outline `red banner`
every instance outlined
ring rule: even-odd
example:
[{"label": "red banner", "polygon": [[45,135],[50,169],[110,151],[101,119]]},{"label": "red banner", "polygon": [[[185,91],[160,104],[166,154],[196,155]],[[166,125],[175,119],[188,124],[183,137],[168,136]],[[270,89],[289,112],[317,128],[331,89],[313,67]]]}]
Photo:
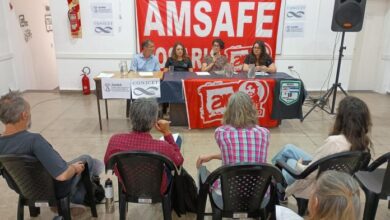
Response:
[{"label": "red banner", "polygon": [[222,80],[198,79],[192,79],[190,80],[184,80],[184,93],[186,101],[189,128],[201,128],[216,127],[220,125],[228,101],[230,96],[237,91],[241,91],[245,92],[250,96],[258,111],[259,119],[259,125],[266,127],[276,127],[278,124],[278,120],[271,119],[274,93],[275,79],[247,80],[221,79]]},{"label": "red banner", "polygon": [[263,40],[266,44],[269,53],[274,59],[275,53],[281,0],[233,0],[227,1],[215,0],[136,0],[137,8],[138,41],[140,43],[147,39],[154,41],[156,48],[156,55],[159,59],[161,65],[164,65],[170,53],[175,42],[182,42],[185,46],[195,69],[201,68],[202,58],[210,53],[212,40],[216,38],[221,38],[225,43],[225,48],[223,53],[228,56],[229,62],[233,64],[238,69],[240,69],[245,57],[250,51],[255,40]]}]

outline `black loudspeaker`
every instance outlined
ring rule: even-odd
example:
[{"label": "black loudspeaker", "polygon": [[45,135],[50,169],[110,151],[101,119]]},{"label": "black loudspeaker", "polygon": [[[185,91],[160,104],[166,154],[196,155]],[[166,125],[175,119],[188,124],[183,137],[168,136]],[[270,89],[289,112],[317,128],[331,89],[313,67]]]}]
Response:
[{"label": "black loudspeaker", "polygon": [[363,25],[364,15],[365,10],[366,0],[335,0],[333,16],[331,30],[337,32],[357,32],[361,30]]}]

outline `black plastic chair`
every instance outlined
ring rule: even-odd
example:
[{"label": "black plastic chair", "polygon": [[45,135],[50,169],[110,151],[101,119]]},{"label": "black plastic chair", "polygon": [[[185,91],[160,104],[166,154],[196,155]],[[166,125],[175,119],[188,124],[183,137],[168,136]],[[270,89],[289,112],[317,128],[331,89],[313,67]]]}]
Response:
[{"label": "black plastic chair", "polygon": [[[266,219],[269,213],[274,213],[275,206],[278,202],[276,195],[276,188],[272,182],[278,182],[280,183],[284,181],[282,174],[279,169],[271,165],[264,163],[241,163],[232,165],[226,165],[217,169],[209,175],[206,167],[202,166],[199,171],[199,178],[200,188],[198,200],[198,207],[197,220],[203,220],[205,215],[209,215],[205,210],[208,193],[212,209],[213,220],[222,219],[222,217],[231,218],[257,218]],[[221,200],[212,195],[216,192],[210,189],[217,179],[220,179],[222,196]],[[270,186],[270,199],[266,207],[262,208],[261,205]]]},{"label": "black plastic chair", "polygon": [[[164,216],[164,220],[168,220],[172,219],[171,199],[172,185],[172,181],[168,181],[167,191],[162,196],[161,191],[162,178],[163,173],[168,171],[174,175],[177,175],[177,169],[173,162],[168,158],[156,152],[130,151],[113,154],[110,158],[105,170],[112,169],[110,170],[116,169],[119,173],[118,182],[119,205],[120,213],[120,219],[122,220],[126,219],[127,205],[128,202],[146,204],[152,204],[161,202]],[[119,177],[123,181],[119,183]]]},{"label": "black plastic chair", "polygon": [[[363,220],[371,220],[375,219],[375,217],[379,201],[379,199],[388,200],[390,193],[390,151],[380,157],[368,166],[367,171],[360,171],[355,174],[355,177],[358,181],[361,187],[364,191],[366,196],[365,207],[364,211]],[[387,163],[387,168],[377,168],[385,163]],[[390,200],[388,203],[388,207],[390,210]]]},{"label": "black plastic chair", "polygon": [[[300,173],[295,170],[295,169],[290,167],[286,162],[282,161],[277,161],[277,166],[281,169],[283,169],[288,172],[291,176],[297,180],[304,179],[308,176],[314,171],[318,170],[317,179],[321,174],[323,172],[329,170],[334,170],[343,172],[348,173],[352,175],[358,171],[366,168],[369,162],[371,157],[370,153],[366,152],[356,151],[349,151],[347,152],[337,153],[323,158],[309,165],[305,170]],[[298,209],[298,214],[302,216],[306,214],[308,202],[308,199],[304,198],[299,198],[294,196],[297,201]]]},{"label": "black plastic chair", "polygon": [[[19,194],[18,208],[17,213],[17,220],[24,220],[24,206],[29,206],[30,216],[33,217],[37,217],[40,213],[39,205],[46,206],[57,207],[60,216],[61,216],[66,220],[71,220],[70,207],[70,181],[58,181],[54,179],[50,175],[38,160],[34,157],[27,155],[0,155],[1,173],[6,180],[9,186]],[[89,172],[87,164],[85,166],[85,170],[82,174],[82,180],[87,191],[87,194],[93,198],[92,184],[89,176]],[[93,200],[91,207],[92,216],[97,217],[96,205]],[[56,189],[62,189],[61,192],[67,191],[66,195],[59,195]]]}]

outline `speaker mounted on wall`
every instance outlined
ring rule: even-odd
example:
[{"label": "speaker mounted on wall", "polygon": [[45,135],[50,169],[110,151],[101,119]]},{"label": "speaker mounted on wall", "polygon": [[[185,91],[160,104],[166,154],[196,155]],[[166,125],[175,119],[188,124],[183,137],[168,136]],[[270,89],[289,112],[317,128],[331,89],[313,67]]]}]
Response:
[{"label": "speaker mounted on wall", "polygon": [[364,15],[365,10],[366,0],[335,0],[333,16],[331,30],[337,32],[357,32],[361,30],[363,25]]}]

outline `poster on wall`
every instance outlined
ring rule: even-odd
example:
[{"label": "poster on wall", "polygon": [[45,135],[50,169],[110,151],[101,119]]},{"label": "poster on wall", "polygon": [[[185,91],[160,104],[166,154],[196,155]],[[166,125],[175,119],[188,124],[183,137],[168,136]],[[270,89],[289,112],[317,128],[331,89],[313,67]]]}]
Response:
[{"label": "poster on wall", "polygon": [[225,48],[223,52],[228,58],[229,62],[233,64],[236,70],[241,70],[242,65],[245,57],[250,51],[255,40],[263,40],[266,44],[268,52],[275,59],[275,52],[281,4],[281,0],[241,0],[219,1],[208,1],[194,0],[190,1],[178,0],[136,0],[136,8],[138,43],[141,44],[144,40],[149,39],[155,42],[156,50],[155,52],[161,65],[165,64],[174,44],[178,41],[184,44],[191,59],[195,69],[200,69],[203,56],[210,55],[212,40],[218,38],[222,39],[225,43]]},{"label": "poster on wall", "polygon": [[111,2],[91,2],[90,6],[91,12],[92,23],[93,33],[96,35],[113,35],[114,31],[113,20],[113,6]]},{"label": "poster on wall", "polygon": [[71,36],[73,38],[81,38],[82,36],[82,29],[81,22],[80,9],[79,0],[67,0],[69,9],[68,12],[68,17],[70,26]]},{"label": "poster on wall", "polygon": [[285,21],[284,36],[287,38],[304,37],[305,24],[304,22],[306,15],[306,6],[301,4],[297,5],[296,4],[286,5]]}]

